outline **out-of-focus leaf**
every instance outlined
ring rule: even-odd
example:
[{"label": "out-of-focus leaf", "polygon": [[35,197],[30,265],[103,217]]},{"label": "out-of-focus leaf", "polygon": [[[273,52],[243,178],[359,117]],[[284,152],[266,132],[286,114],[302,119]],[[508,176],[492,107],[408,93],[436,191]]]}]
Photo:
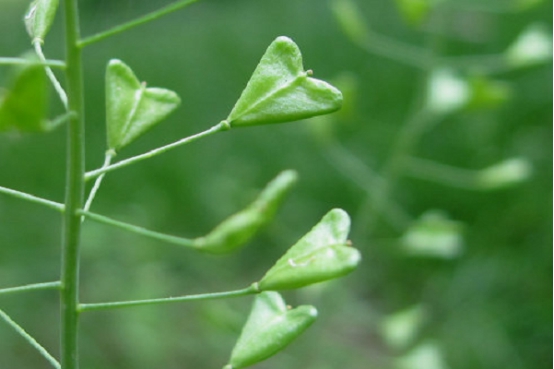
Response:
[{"label": "out-of-focus leaf", "polygon": [[39,65],[25,64],[14,68],[10,83],[2,96],[0,96],[0,131],[16,130],[23,132],[38,132],[47,130],[47,124],[45,119],[48,103],[47,78],[43,67]]},{"label": "out-of-focus leaf", "polygon": [[430,0],[396,0],[397,6],[401,14],[406,21],[411,24],[418,25],[422,23],[427,17],[429,13],[432,8],[434,1]]},{"label": "out-of-focus leaf", "polygon": [[127,145],[165,118],[179,106],[181,101],[179,97],[175,92],[161,88],[147,88],[145,83],[140,83],[130,68],[120,60],[111,60],[108,65],[106,75],[106,93],[107,127],[108,145],[110,149],[118,150]]},{"label": "out-of-focus leaf", "polygon": [[317,316],[317,311],[313,306],[303,305],[293,309],[287,307],[281,296],[276,292],[264,292],[256,297],[251,313],[233,350],[228,364],[224,369],[237,369],[244,368],[266,359],[280,351],[306,330],[315,320]]},{"label": "out-of-focus leaf", "polygon": [[341,277],[349,273],[355,269],[361,260],[360,252],[349,245],[347,238],[350,227],[350,219],[347,213],[340,209],[333,209],[323,217],[317,225],[288,250],[264,276],[258,284],[260,290],[281,290],[299,288],[307,285]]},{"label": "out-of-focus leaf", "polygon": [[389,315],[385,317],[381,325],[382,333],[387,343],[392,347],[398,349],[404,349],[414,341],[422,325],[425,315],[425,311],[421,305],[418,305]]},{"label": "out-of-focus leaf", "polygon": [[526,28],[508,48],[505,53],[506,60],[511,65],[515,67],[524,67],[541,63],[546,62],[552,59],[552,31],[549,31],[546,25],[542,24],[532,24]]},{"label": "out-of-focus leaf", "polygon": [[471,92],[471,96],[468,102],[468,108],[473,109],[491,108],[499,106],[509,100],[512,96],[512,91],[511,87],[507,82],[492,80],[483,76],[474,76],[469,79],[469,81]]},{"label": "out-of-focus leaf", "polygon": [[227,119],[231,127],[247,126],[271,123],[278,123],[299,120],[336,111],[342,106],[342,95],[340,91],[328,83],[310,77],[312,71],[304,71],[302,63],[302,57],[298,46],[289,38],[282,36],[272,42],[266,51],[244,90]]},{"label": "out-of-focus leaf", "polygon": [[455,74],[452,70],[446,69],[437,69],[431,73],[428,83],[427,96],[427,109],[434,112],[446,114],[464,107],[469,101],[471,94],[470,87],[466,80]]},{"label": "out-of-focus leaf", "polygon": [[369,33],[369,27],[366,21],[356,3],[351,0],[333,0],[331,4],[334,15],[343,31],[353,42],[364,45],[367,40]]},{"label": "out-of-focus leaf", "polygon": [[528,179],[532,173],[532,167],[530,162],[523,158],[511,158],[485,169],[479,170],[476,180],[476,185],[482,189],[490,190],[507,187],[520,183]]},{"label": "out-of-focus leaf", "polygon": [[407,254],[414,256],[431,257],[435,257],[447,259],[451,259],[459,256],[463,248],[462,225],[458,222],[448,219],[443,213],[436,211],[430,211],[423,214],[418,220],[413,223],[402,237],[401,241],[403,247]]},{"label": "out-of-focus leaf", "polygon": [[448,369],[444,361],[442,353],[434,343],[427,342],[418,346],[403,356],[396,360],[396,369]]}]

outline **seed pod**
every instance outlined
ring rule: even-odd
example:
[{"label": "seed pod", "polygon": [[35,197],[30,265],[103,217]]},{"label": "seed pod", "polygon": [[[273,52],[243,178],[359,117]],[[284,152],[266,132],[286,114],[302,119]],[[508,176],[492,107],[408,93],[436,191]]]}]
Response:
[{"label": "seed pod", "polygon": [[43,40],[48,32],[54,20],[59,3],[59,0],[34,0],[30,5],[24,19],[27,31],[31,38]]},{"label": "seed pod", "polygon": [[258,284],[259,289],[264,291],[271,290],[281,290],[292,289],[340,277],[349,273],[357,267],[361,259],[360,252],[350,246],[347,237],[350,226],[350,220],[348,214],[340,209],[333,209],[309,232],[287,251],[265,275]]},{"label": "seed pod", "polygon": [[271,221],[284,198],[288,193],[297,179],[296,171],[288,170],[281,173],[274,179],[270,182],[253,203],[243,210],[233,215],[222,222],[207,235],[194,240],[194,246],[200,250],[211,253],[220,253],[231,252],[247,242],[263,227]]},{"label": "seed pod", "polygon": [[145,83],[141,83],[129,67],[119,60],[111,60],[108,65],[106,73],[106,96],[108,148],[118,150],[130,143],[165,118],[179,106],[181,101],[179,97],[175,92],[161,88],[147,88]]},{"label": "seed pod", "polygon": [[291,39],[282,36],[273,41],[266,51],[248,83],[227,119],[231,127],[245,126],[292,121],[303,119],[318,115],[325,114],[338,110],[342,104],[342,95],[340,91],[326,82],[310,77],[311,71],[304,71],[301,54],[299,48]]},{"label": "seed pod", "polygon": [[305,305],[292,309],[288,308],[280,295],[276,292],[264,292],[257,296],[250,315],[232,352],[231,357],[226,369],[241,369],[266,359],[282,350],[309,327],[315,320],[317,316],[317,310],[312,306]]}]

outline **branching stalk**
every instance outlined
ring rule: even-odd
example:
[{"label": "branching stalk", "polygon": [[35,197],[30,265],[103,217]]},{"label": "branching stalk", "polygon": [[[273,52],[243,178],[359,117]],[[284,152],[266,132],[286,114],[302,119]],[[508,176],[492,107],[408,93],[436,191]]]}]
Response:
[{"label": "branching stalk", "polygon": [[59,203],[45,199],[19,191],[0,186],[0,192],[11,196],[17,198],[25,200],[30,202],[39,204],[44,205],[50,208],[58,211],[63,212],[64,208],[64,204]]},{"label": "branching stalk", "polygon": [[78,213],[94,221],[101,223],[106,224],[120,228],[130,232],[142,235],[169,243],[187,247],[194,247],[194,240],[165,234],[149,230],[145,228],[133,225],[115,220],[108,217],[82,210],[79,210]]},{"label": "branching stalk", "polygon": [[[61,84],[56,77],[52,70],[48,65],[44,67],[46,73],[58,95],[66,111],[68,111],[68,104],[67,95]],[[40,60],[44,63],[46,60],[45,56],[42,50],[42,40],[36,38],[33,42],[34,49]]]},{"label": "branching stalk", "polygon": [[9,325],[29,343],[33,347],[56,369],[61,369],[60,363],[42,346],[29,334],[8,315],[4,311],[0,310],[0,318],[6,322]]},{"label": "branching stalk", "polygon": [[199,133],[182,139],[173,143],[154,149],[146,153],[129,158],[108,166],[97,169],[86,173],[85,178],[87,181],[102,174],[151,158],[164,153],[172,149],[192,142],[215,133],[229,129],[229,125],[227,121],[223,121],[205,131]]},{"label": "branching stalk", "polygon": [[151,305],[155,305],[180,302],[184,302],[208,300],[222,299],[256,294],[261,292],[253,285],[243,289],[232,291],[192,295],[154,299],[141,300],[125,301],[117,302],[99,303],[79,304],[79,312],[82,312],[98,310],[105,310],[129,307]]},{"label": "branching stalk", "polygon": [[5,295],[14,293],[23,292],[42,290],[60,289],[61,285],[61,281],[57,281],[53,282],[48,282],[32,284],[22,286],[6,288],[0,289],[0,295]]},{"label": "branching stalk", "polygon": [[[104,173],[97,177],[95,182],[90,192],[84,207],[83,211],[87,211],[89,210],[96,195],[101,185],[103,179],[105,175],[105,173]],[[114,152],[110,150],[106,152],[105,156],[105,160],[101,169],[105,168],[109,166],[114,156]]]},{"label": "branching stalk", "polygon": [[100,41],[133,28],[150,22],[183,8],[194,3],[199,0],[181,0],[141,17],[97,34],[86,38],[79,42],[79,47],[84,47],[96,42]]},{"label": "branching stalk", "polygon": [[51,67],[56,68],[65,69],[66,65],[65,62],[58,60],[35,60],[23,58],[7,57],[0,57],[0,65],[42,65]]}]

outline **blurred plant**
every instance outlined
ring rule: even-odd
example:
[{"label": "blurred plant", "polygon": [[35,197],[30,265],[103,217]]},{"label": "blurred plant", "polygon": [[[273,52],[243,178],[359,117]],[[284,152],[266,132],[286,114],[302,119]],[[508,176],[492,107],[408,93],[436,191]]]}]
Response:
[{"label": "blurred plant", "polygon": [[[55,368],[74,369],[79,367],[78,328],[79,315],[89,311],[200,300],[218,299],[257,294],[251,314],[225,368],[230,369],[244,368],[267,358],[280,351],[315,321],[318,311],[312,306],[288,307],[277,290],[297,288],[340,277],[354,270],[360,261],[360,253],[352,247],[348,238],[350,219],[347,213],[339,209],[332,210],[309,232],[294,245],[260,280],[245,288],[233,291],[143,300],[100,303],[82,303],[79,298],[79,254],[83,221],[89,219],[183,247],[208,253],[228,253],[245,244],[272,220],[281,203],[298,178],[294,171],[285,171],[271,181],[252,204],[223,221],[205,236],[193,239],[172,236],[122,222],[89,211],[106,173],[147,159],[213,134],[239,127],[292,121],[334,112],[342,106],[342,93],[330,84],[312,77],[313,72],[304,70],[300,51],[297,45],[287,37],[278,37],[267,49],[246,87],[228,117],[205,131],[136,156],[112,163],[117,153],[177,109],[182,101],[176,93],[165,88],[149,87],[138,79],[130,67],[120,60],[110,60],[106,70],[106,111],[107,149],[103,167],[84,173],[85,148],[82,53],[84,47],[192,4],[196,0],[182,0],[130,22],[87,38],[80,38],[79,13],[76,0],[65,0],[65,40],[67,57],[65,61],[47,60],[41,48],[58,9],[58,0],[33,0],[25,17],[25,24],[36,54],[19,58],[0,57],[0,64],[15,65],[13,77],[0,102],[0,131],[41,132],[48,131],[64,123],[68,123],[66,202],[62,204],[0,186],[0,193],[46,206],[63,214],[63,240],[61,260],[61,279],[57,281],[0,289],[0,295],[29,291],[52,289],[59,290],[61,303],[61,357],[60,362],[1,309],[0,317],[44,356]],[[61,117],[47,122],[47,78],[49,79],[66,111]],[[65,70],[65,88],[50,68]],[[86,200],[84,195],[86,181],[96,179]]]},{"label": "blurred plant", "polygon": [[[367,199],[360,205],[358,224],[361,228],[358,237],[367,239],[367,243],[375,244],[375,231],[379,229],[381,237],[394,238],[399,252],[405,256],[444,260],[459,258],[464,252],[463,223],[449,218],[445,210],[428,210],[418,217],[413,217],[401,202],[400,178],[410,177],[451,187],[474,191],[492,191],[520,184],[531,177],[533,169],[529,159],[522,157],[507,158],[484,169],[459,168],[433,160],[416,157],[417,150],[424,137],[447,117],[469,111],[493,109],[508,102],[514,95],[511,84],[496,78],[498,74],[549,62],[552,57],[552,37],[543,24],[530,24],[503,53],[487,55],[451,56],[440,55],[435,47],[438,32],[433,28],[428,47],[405,43],[378,33],[366,19],[356,0],[332,0],[330,4],[338,25],[351,42],[369,54],[380,56],[414,69],[422,74],[421,94],[416,96],[415,107],[400,127],[389,153],[379,170],[340,144],[333,131],[341,126],[337,120],[353,121],[360,120],[350,108],[350,117],[341,114],[313,119],[319,124],[309,125],[331,164],[366,193]],[[431,342],[418,342],[417,337],[426,316],[424,303],[395,311],[383,312],[381,338],[392,351],[400,356],[390,361],[391,366],[397,368],[447,368],[437,343]],[[479,3],[441,0],[396,0],[397,11],[410,27],[421,28],[438,19],[453,7],[479,8]],[[360,83],[353,74],[341,74],[335,81],[351,102],[356,100]],[[377,222],[381,220],[392,229],[393,236],[387,234]],[[519,0],[508,5],[519,8],[525,3]]]}]

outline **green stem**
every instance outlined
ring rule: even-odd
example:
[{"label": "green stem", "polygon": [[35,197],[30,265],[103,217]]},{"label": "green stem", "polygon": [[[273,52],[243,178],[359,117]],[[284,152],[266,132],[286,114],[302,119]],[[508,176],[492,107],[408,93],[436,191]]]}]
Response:
[{"label": "green stem", "polygon": [[44,205],[55,210],[62,212],[64,211],[64,204],[59,203],[52,201],[44,199],[19,191],[0,186],[0,192],[11,196],[17,198],[25,200],[30,202],[39,204]]},{"label": "green stem", "polygon": [[78,313],[77,309],[79,301],[79,258],[81,231],[81,217],[77,212],[83,205],[85,184],[84,179],[85,134],[84,129],[84,97],[82,51],[78,44],[80,34],[78,0],[64,0],[65,6],[65,26],[66,60],[67,64],[66,73],[66,81],[69,110],[75,112],[75,116],[70,119],[68,127],[67,142],[67,163],[65,208],[63,224],[63,235],[61,277],[62,284],[61,297],[61,369],[78,369]]},{"label": "green stem", "polygon": [[30,335],[20,326],[8,315],[4,311],[0,310],[0,318],[2,319],[9,325],[19,334],[45,358],[49,361],[52,366],[57,369],[61,369],[60,363],[42,346]]},{"label": "green stem", "polygon": [[74,114],[73,112],[69,111],[57,117],[52,120],[50,120],[44,124],[45,130],[47,131],[51,131],[57,128],[71,119]]},{"label": "green stem", "polygon": [[87,181],[104,173],[130,165],[156,156],[166,152],[174,148],[184,145],[215,133],[230,129],[228,121],[223,121],[205,131],[199,133],[182,139],[173,143],[157,148],[146,153],[123,160],[111,165],[94,170],[86,173],[85,178]]},{"label": "green stem", "polygon": [[169,14],[194,3],[199,0],[181,0],[134,20],[112,28],[108,30],[86,38],[80,41],[79,46],[84,47],[112,36],[126,31],[133,28],[155,20],[165,15]]},{"label": "green stem", "polygon": [[[89,210],[96,195],[101,185],[103,179],[105,175],[105,173],[104,173],[97,177],[95,182],[91,190],[87,199],[83,210],[87,211]],[[105,168],[109,166],[115,154],[115,152],[111,150],[108,150],[105,155],[105,159],[102,168]]]},{"label": "green stem", "polygon": [[368,52],[388,58],[419,69],[426,69],[431,60],[431,55],[428,54],[426,50],[419,47],[397,41],[397,40],[384,36],[374,32],[370,32],[367,36],[367,41],[357,44]]},{"label": "green stem", "polygon": [[[68,111],[68,106],[67,95],[65,91],[49,66],[44,67],[46,73],[58,95],[66,111]],[[46,60],[41,47],[42,40],[38,39],[33,41],[33,45],[36,53],[41,61],[45,62]]]},{"label": "green stem", "polygon": [[253,285],[246,288],[239,290],[223,292],[192,295],[165,298],[141,300],[137,300],[116,302],[101,303],[79,304],[79,312],[99,310],[105,310],[129,307],[151,305],[156,305],[170,303],[195,301],[220,299],[244,296],[256,294],[261,292]]},{"label": "green stem", "polygon": [[65,62],[57,60],[35,60],[23,58],[5,57],[0,57],[0,65],[41,65],[64,69],[66,66]]},{"label": "green stem", "polygon": [[0,295],[5,295],[13,293],[32,291],[41,290],[60,289],[61,285],[61,281],[57,281],[53,282],[48,282],[32,284],[22,286],[6,288],[0,289]]},{"label": "green stem", "polygon": [[105,216],[93,213],[83,210],[79,210],[78,213],[92,220],[100,223],[107,224],[113,226],[138,234],[142,235],[169,243],[187,247],[195,247],[194,240],[165,234],[149,230],[144,228],[119,221],[110,218]]},{"label": "green stem", "polygon": [[435,162],[428,160],[412,157],[407,159],[406,174],[416,178],[432,181],[454,187],[473,190],[478,189],[477,180],[478,179],[479,171],[458,168]]}]

